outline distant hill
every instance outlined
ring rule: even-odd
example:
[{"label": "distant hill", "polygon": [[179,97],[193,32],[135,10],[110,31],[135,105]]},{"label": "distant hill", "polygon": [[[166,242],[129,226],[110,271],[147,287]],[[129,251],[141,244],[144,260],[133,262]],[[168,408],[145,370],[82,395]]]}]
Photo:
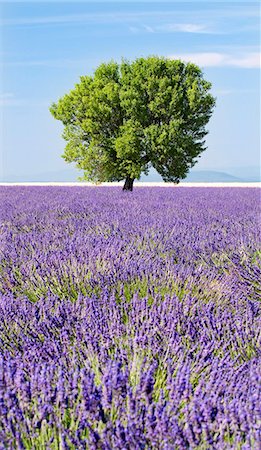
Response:
[{"label": "distant hill", "polygon": [[229,174],[224,172],[214,171],[193,171],[195,172],[191,172],[183,182],[240,182],[245,181],[240,178]]},{"label": "distant hill", "polygon": [[[206,170],[198,171],[194,171],[189,173],[187,177],[181,182],[239,182],[246,181],[241,178],[234,176],[224,172]],[[150,181],[157,182],[162,181],[162,177],[154,171],[147,176],[142,176],[140,181]]]},{"label": "distant hill", "polygon": [[257,166],[234,167],[229,168],[225,171],[232,175],[236,177],[238,177],[244,180],[246,180],[250,182],[253,181],[261,181],[261,169],[260,164],[255,165]]},{"label": "distant hill", "polygon": [[[233,168],[229,171],[217,170],[198,170],[193,168],[186,178],[181,182],[253,182],[257,182],[261,180],[260,170],[258,166],[257,167],[239,168]],[[142,176],[140,181],[145,181],[158,182],[163,181],[161,176],[152,168],[148,176]]]},{"label": "distant hill", "polygon": [[5,175],[1,181],[4,182],[69,182],[78,181],[78,178],[83,174],[75,169],[68,169],[39,173],[32,175],[27,174],[17,175]]},{"label": "distant hill", "polygon": [[[261,179],[259,167],[250,168],[232,168],[228,171],[216,170],[197,170],[193,168],[186,178],[183,182],[242,182],[261,181]],[[82,172],[72,168],[68,168],[68,169],[53,171],[38,173],[34,174],[33,176],[28,174],[18,175],[7,174],[2,177],[1,182],[71,182],[78,181],[78,178],[82,176]],[[148,176],[142,175],[140,181],[143,182],[163,182],[162,177],[152,168]]]}]

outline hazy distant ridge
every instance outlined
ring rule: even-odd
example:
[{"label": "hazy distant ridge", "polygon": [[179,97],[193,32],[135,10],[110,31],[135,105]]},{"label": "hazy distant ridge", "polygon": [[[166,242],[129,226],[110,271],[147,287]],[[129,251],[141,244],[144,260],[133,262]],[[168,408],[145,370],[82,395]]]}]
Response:
[{"label": "hazy distant ridge", "polygon": [[[241,176],[222,171],[208,170],[193,170],[183,182],[256,182],[261,181],[260,170],[258,168],[234,169],[233,172],[240,173]],[[73,182],[78,180],[82,173],[72,168],[62,170],[39,173],[34,175],[5,175],[0,180],[2,182]],[[148,176],[142,175],[140,181],[155,182],[159,182],[163,181],[160,175],[156,171],[152,169]],[[245,172],[245,176],[241,175]]]}]

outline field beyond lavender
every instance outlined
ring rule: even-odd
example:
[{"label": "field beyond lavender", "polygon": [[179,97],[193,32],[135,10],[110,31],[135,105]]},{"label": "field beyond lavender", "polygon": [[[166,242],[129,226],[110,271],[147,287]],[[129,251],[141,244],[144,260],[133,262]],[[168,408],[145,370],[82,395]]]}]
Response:
[{"label": "field beyond lavender", "polygon": [[126,194],[118,187],[31,187],[0,187],[0,449],[76,449],[105,450],[260,449],[260,297],[261,261],[260,188],[140,188]]}]

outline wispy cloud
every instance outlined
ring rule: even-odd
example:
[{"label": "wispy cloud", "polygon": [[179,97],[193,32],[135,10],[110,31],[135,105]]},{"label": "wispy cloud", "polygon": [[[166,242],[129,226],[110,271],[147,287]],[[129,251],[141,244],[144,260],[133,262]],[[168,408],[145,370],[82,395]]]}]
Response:
[{"label": "wispy cloud", "polygon": [[[79,13],[42,16],[14,17],[7,17],[0,20],[1,26],[19,26],[42,25],[61,25],[93,22],[97,23],[130,22],[136,21],[143,18],[158,18],[170,20],[172,18],[183,21],[186,20],[185,26],[190,25],[191,19],[199,22],[220,19],[232,17],[242,18],[257,18],[261,15],[258,6],[258,2],[253,2],[246,6],[243,2],[236,5],[230,3],[223,7],[217,3],[213,4],[206,2],[206,8],[198,10],[195,6],[189,9],[180,7],[181,2],[178,7],[173,8],[172,4],[168,10],[159,9],[157,10],[154,9],[126,11],[105,12],[100,8],[100,12],[90,13]],[[183,26],[183,24],[178,23],[177,26]],[[189,28],[187,31],[190,32]]]},{"label": "wispy cloud", "polygon": [[[176,53],[171,55],[167,55],[167,58],[172,59],[180,59],[186,62],[192,62],[202,67],[234,67],[250,69],[259,68],[261,65],[260,53],[256,51],[243,52],[245,53],[212,52],[190,53]],[[90,62],[89,58],[75,59],[47,59],[12,61],[2,62],[2,65],[9,67],[42,67],[65,68],[69,68],[82,67],[92,69],[92,65],[96,66],[97,61]]]},{"label": "wispy cloud", "polygon": [[191,23],[178,23],[176,24],[168,24],[156,27],[160,31],[175,32],[196,33],[204,33],[213,32],[205,26],[206,25]]},{"label": "wispy cloud", "polygon": [[253,68],[259,68],[261,64],[260,63],[260,52],[254,52],[246,54],[237,54],[239,55],[232,54],[213,52],[204,52],[202,53],[198,53],[178,54],[167,56],[171,59],[180,59],[187,62],[192,62],[197,64],[203,67],[234,67],[250,69]]},{"label": "wispy cloud", "polygon": [[60,15],[46,16],[24,17],[17,17],[1,19],[1,26],[38,25],[52,25],[80,23],[92,22],[99,23],[108,22],[135,21],[144,18],[160,18],[175,16],[181,13],[181,11],[175,12],[177,11],[146,11],[120,12],[116,12],[112,13],[108,12],[104,13],[93,13]]},{"label": "wispy cloud", "polygon": [[14,93],[10,92],[2,92],[4,93],[0,93],[0,100],[9,99],[14,97]]},{"label": "wispy cloud", "polygon": [[80,59],[71,59],[65,58],[63,59],[44,59],[26,60],[10,61],[2,62],[2,66],[9,67],[32,67],[30,68],[37,67],[45,67],[62,68],[76,67],[84,66],[86,69],[86,65],[90,66],[90,64],[87,58],[85,60],[84,58]]},{"label": "wispy cloud", "polygon": [[148,32],[151,33],[175,33],[179,32],[184,33],[217,33],[213,30],[212,30],[205,25],[193,23],[166,23],[168,24],[156,25],[152,26],[144,25],[132,27],[130,25],[129,30],[134,33]]},{"label": "wispy cloud", "polygon": [[222,96],[243,94],[247,94],[247,95],[251,94],[255,94],[259,95],[259,92],[255,89],[212,89],[212,92],[214,96]]},{"label": "wispy cloud", "polygon": [[[42,16],[36,17],[38,16],[32,17],[21,17],[7,18],[2,20],[1,23],[2,26],[8,26],[31,25],[35,25],[62,24],[73,23],[84,22],[92,20],[96,20],[106,16],[99,14],[70,14],[66,15]],[[113,14],[106,14],[107,19],[113,18]]]},{"label": "wispy cloud", "polygon": [[1,93],[0,94],[0,106],[6,106],[10,105],[15,102],[15,98],[14,93],[10,92],[3,92]]},{"label": "wispy cloud", "polygon": [[4,93],[0,93],[0,106],[3,107],[19,107],[23,106],[34,107],[40,107],[42,106],[47,107],[49,106],[51,102],[46,100],[38,99],[33,99],[35,100],[29,99],[18,98],[11,92],[2,92]]}]

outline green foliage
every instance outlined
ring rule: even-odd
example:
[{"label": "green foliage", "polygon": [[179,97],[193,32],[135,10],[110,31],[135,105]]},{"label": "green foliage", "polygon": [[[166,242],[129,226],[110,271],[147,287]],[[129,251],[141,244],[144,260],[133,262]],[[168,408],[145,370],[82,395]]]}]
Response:
[{"label": "green foliage", "polygon": [[125,60],[120,64],[113,61],[101,64],[96,70],[93,76],[82,76],[73,90],[51,106],[50,110],[53,116],[64,124],[63,138],[67,141],[63,157],[68,162],[75,162],[77,167],[85,172],[83,179],[95,182],[112,181],[119,181],[127,177],[139,179],[142,173],[147,173],[151,165],[155,168],[165,181],[177,182],[185,177],[205,149],[206,125],[210,118],[216,101],[210,93],[211,84],[204,79],[202,71],[195,64],[152,56],[147,58],[140,58],[131,63]]}]

